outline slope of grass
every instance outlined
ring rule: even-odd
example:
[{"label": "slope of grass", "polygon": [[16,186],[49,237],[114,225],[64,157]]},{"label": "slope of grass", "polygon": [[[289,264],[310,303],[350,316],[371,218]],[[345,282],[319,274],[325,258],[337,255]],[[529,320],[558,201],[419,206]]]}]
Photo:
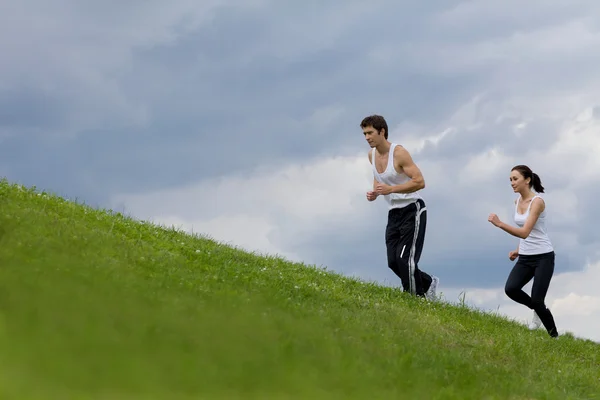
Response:
[{"label": "slope of grass", "polygon": [[418,301],[390,288],[359,282],[314,267],[290,263],[278,258],[253,255],[204,239],[81,205],[2,181],[0,194],[0,399],[515,399],[600,399],[600,345],[566,336],[552,341],[544,331],[533,332],[506,319],[451,305]]}]

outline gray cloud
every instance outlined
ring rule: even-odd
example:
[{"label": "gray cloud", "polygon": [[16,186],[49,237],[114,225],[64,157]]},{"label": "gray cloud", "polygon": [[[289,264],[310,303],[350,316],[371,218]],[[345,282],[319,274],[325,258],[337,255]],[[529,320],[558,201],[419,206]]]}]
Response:
[{"label": "gray cloud", "polygon": [[[313,8],[270,5],[268,13],[264,3],[242,8],[233,3],[217,2],[195,7],[191,2],[179,2],[168,10],[157,2],[146,5],[143,13],[120,12],[118,18],[109,11],[110,5],[88,9],[69,1],[38,18],[37,30],[26,32],[17,24],[6,25],[11,37],[20,32],[23,46],[35,39],[36,46],[27,57],[18,58],[3,71],[7,75],[32,82],[33,93],[20,92],[24,101],[13,103],[14,111],[3,119],[15,136],[31,135],[33,149],[20,158],[21,167],[11,168],[15,179],[38,182],[41,187],[52,183],[22,166],[34,164],[37,153],[44,151],[37,137],[52,135],[59,144],[56,151],[46,156],[54,165],[70,159],[68,168],[80,171],[80,175],[71,177],[75,187],[87,179],[95,181],[99,192],[121,191],[124,187],[151,190],[164,185],[177,185],[201,178],[242,171],[267,158],[273,165],[352,148],[360,132],[357,127],[368,103],[373,111],[398,110],[397,119],[419,114],[427,102],[428,116],[450,110],[448,106],[471,87],[466,75],[453,82],[423,73],[409,65],[398,64],[393,81],[378,80],[378,63],[367,56],[381,34],[377,29],[353,28],[380,23],[407,41],[419,37],[420,22],[429,18],[433,6],[411,6],[395,16],[378,12],[385,2],[367,7],[358,1],[340,9],[337,3],[324,3],[316,14]],[[338,107],[338,112],[325,124],[314,113]],[[35,133],[23,129],[39,118],[47,131]],[[24,7],[13,5],[5,17],[23,18]],[[4,41],[1,46],[14,52],[15,43]],[[20,139],[8,137],[6,145],[15,146]],[[314,30],[306,29],[310,22],[321,28]],[[436,91],[438,100],[431,102],[431,93]],[[9,98],[14,99],[13,92],[3,92]],[[88,157],[71,156],[84,153]]]},{"label": "gray cloud", "polygon": [[27,134],[31,130],[51,130],[61,126],[66,121],[62,118],[66,112],[61,102],[53,102],[50,95],[31,87],[19,86],[10,89],[4,92],[0,98],[0,126],[5,132],[16,131],[12,133]]}]

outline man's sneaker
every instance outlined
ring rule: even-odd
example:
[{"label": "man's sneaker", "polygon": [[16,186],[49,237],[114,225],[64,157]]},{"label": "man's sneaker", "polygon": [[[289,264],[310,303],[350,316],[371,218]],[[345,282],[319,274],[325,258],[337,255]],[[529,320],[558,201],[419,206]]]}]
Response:
[{"label": "man's sneaker", "polygon": [[430,286],[425,295],[428,300],[433,301],[437,299],[437,287],[439,283],[439,278],[435,276],[432,275],[432,281]]},{"label": "man's sneaker", "polygon": [[532,330],[539,329],[542,323],[539,317],[535,311],[533,313],[533,319],[531,323],[529,325],[529,329]]}]

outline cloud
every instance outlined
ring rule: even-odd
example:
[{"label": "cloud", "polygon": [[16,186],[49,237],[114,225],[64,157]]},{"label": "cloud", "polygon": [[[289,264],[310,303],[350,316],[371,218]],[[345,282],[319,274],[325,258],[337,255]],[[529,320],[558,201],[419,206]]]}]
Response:
[{"label": "cloud", "polygon": [[[592,317],[595,315],[600,315],[600,297],[596,297],[588,295],[581,295],[574,293],[571,293],[563,298],[558,299],[553,302],[553,306],[554,312],[558,315]],[[578,279],[582,279],[579,276]]]},{"label": "cloud", "polygon": [[[27,184],[53,188],[57,183],[48,176],[40,176],[27,170],[50,137],[56,149],[49,157],[52,163],[69,158],[72,162],[66,169],[56,168],[51,176],[69,176],[73,190],[99,202],[107,201],[102,193],[129,190],[155,190],[165,185],[183,185],[192,181],[251,169],[259,159],[274,166],[334,152],[345,155],[357,152],[352,134],[368,107],[378,111],[398,109],[420,112],[418,103],[428,102],[429,115],[447,106],[447,101],[470,84],[424,76],[415,81],[409,68],[396,69],[397,80],[387,89],[385,80],[376,79],[378,64],[357,54],[367,53],[381,34],[376,30],[355,30],[357,26],[382,22],[392,30],[402,29],[404,38],[419,38],[419,31],[407,32],[408,27],[419,28],[417,21],[427,20],[438,5],[404,7],[405,12],[381,16],[387,2],[370,4],[351,2],[340,8],[338,3],[324,2],[316,9],[262,1],[221,1],[203,2],[179,1],[166,5],[159,2],[131,3],[113,13],[113,2],[89,7],[67,0],[40,14],[29,12],[44,5],[31,0],[4,6],[0,51],[9,55],[0,72],[8,85],[0,89],[0,101],[8,105],[0,122],[5,144],[14,148],[27,136],[28,150],[17,160],[0,165],[1,169]],[[424,84],[435,90],[448,89],[438,95],[440,101],[431,102],[422,91]],[[24,18],[35,21],[34,29],[25,29]],[[93,148],[93,154],[86,158],[72,157],[74,153],[87,153]],[[86,181],[95,181],[96,191],[85,189]],[[225,158],[229,162],[222,168],[212,167]],[[37,121],[44,129],[27,128]],[[16,91],[25,100],[14,102]],[[310,22],[322,28],[305,29]],[[10,156],[5,150],[0,156]]]},{"label": "cloud", "polygon": [[[213,218],[198,220],[181,219],[180,217],[167,215],[161,217],[156,222],[162,225],[170,227],[175,227],[191,233],[198,233],[205,237],[207,237],[233,247],[265,255],[279,255],[291,259],[299,260],[299,257],[289,252],[282,252],[269,240],[275,228],[266,218],[252,215],[233,213],[229,215],[218,216]],[[201,231],[196,231],[199,227]]]},{"label": "cloud", "polygon": [[[160,191],[142,194],[123,194],[112,197],[112,204],[136,215],[164,223],[185,222],[189,229],[214,235],[216,239],[248,244],[246,248],[265,252],[276,251],[282,254],[293,254],[303,241],[311,238],[313,233],[323,232],[336,233],[335,229],[328,229],[333,221],[343,221],[356,212],[358,200],[366,200],[364,195],[372,183],[366,152],[363,156],[337,157],[316,160],[312,163],[292,164],[282,169],[259,167],[248,176],[239,174],[222,178],[206,180],[170,191]],[[358,206],[358,212],[366,212],[365,208]]]}]

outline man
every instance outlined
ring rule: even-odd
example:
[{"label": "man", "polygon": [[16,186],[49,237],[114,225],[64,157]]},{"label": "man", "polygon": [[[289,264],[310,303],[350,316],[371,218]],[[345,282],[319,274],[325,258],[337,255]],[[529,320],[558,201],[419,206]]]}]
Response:
[{"label": "man", "polygon": [[388,127],[384,117],[377,115],[372,115],[363,119],[360,125],[367,141],[372,149],[368,155],[372,168],[374,177],[373,190],[366,193],[367,201],[374,201],[379,196],[384,196],[389,205],[388,220],[386,231],[386,242],[388,266],[401,280],[404,291],[420,297],[426,297],[431,300],[435,300],[437,287],[439,279],[419,270],[418,265],[424,242],[426,227],[426,209],[425,204],[418,191],[425,187],[425,182],[421,172],[406,149],[399,145],[388,141]]}]

